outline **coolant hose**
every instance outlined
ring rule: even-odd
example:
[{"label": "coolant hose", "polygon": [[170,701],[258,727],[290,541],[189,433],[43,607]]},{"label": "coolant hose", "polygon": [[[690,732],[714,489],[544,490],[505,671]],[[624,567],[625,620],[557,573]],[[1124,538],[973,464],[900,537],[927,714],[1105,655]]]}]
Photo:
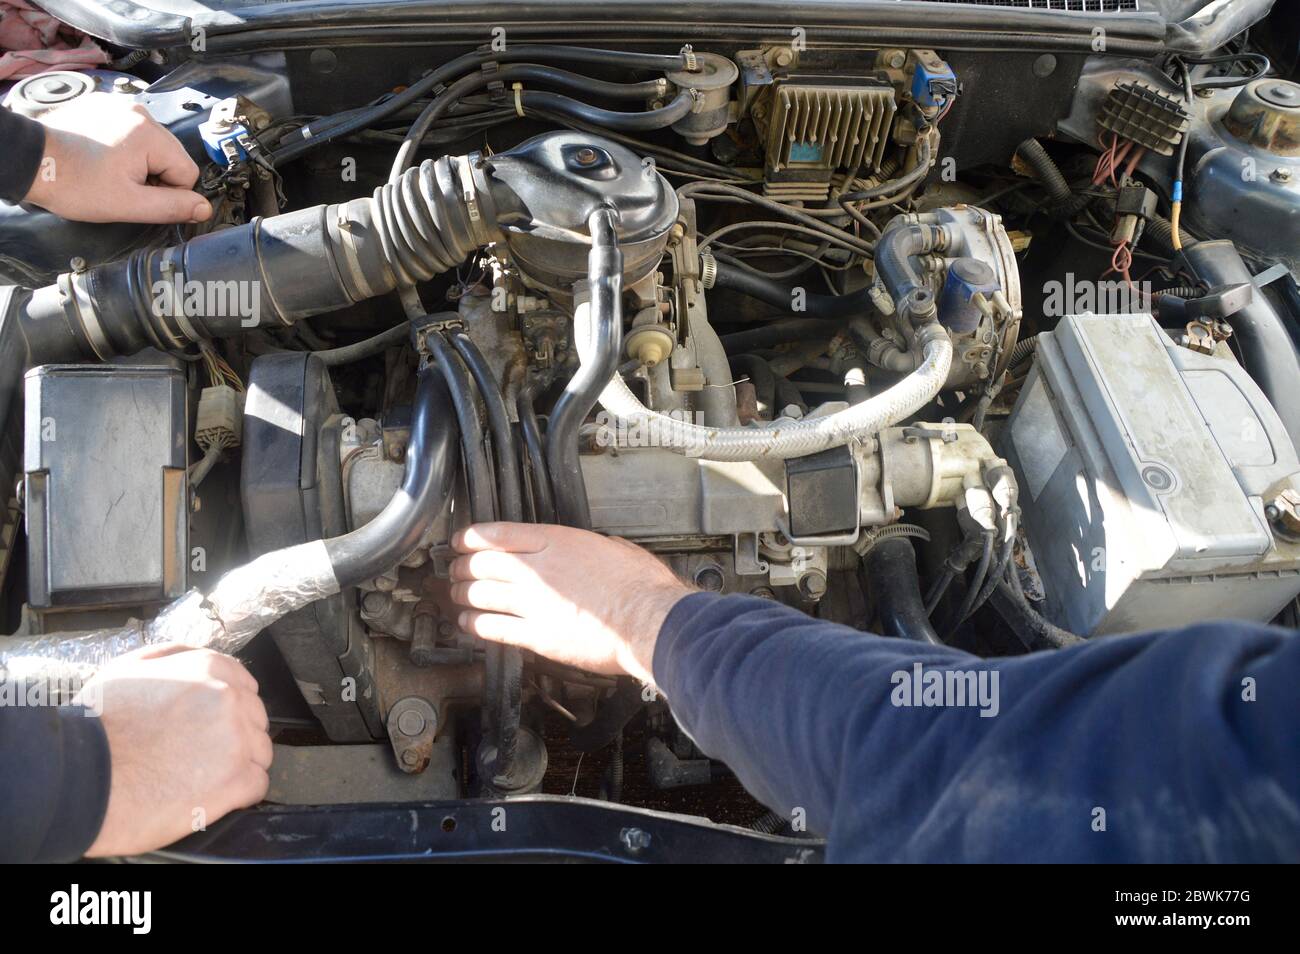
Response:
[{"label": "coolant hose", "polygon": [[927,320],[936,314],[934,296],[927,283],[921,279],[911,259],[943,248],[946,240],[943,227],[895,219],[886,229],[876,245],[875,264],[876,273],[894,300],[899,315],[907,315],[916,320]]},{"label": "coolant hose", "polygon": [[416,549],[427,530],[442,511],[451,493],[457,471],[457,430],[450,394],[439,371],[432,366],[419,370],[403,482],[399,490],[379,514],[364,525],[348,533],[323,541],[339,587],[349,587],[383,574],[397,566]]},{"label": "coolant hose", "polygon": [[[952,358],[952,346],[945,331],[934,322],[919,327],[917,336],[924,360],[916,371],[890,388],[858,404],[830,414],[795,421],[783,420],[773,425],[726,428],[712,428],[692,424],[645,408],[619,376],[613,375],[599,397],[601,405],[614,416],[654,437],[658,444],[685,455],[720,461],[742,461],[770,458],[782,459],[803,456],[869,437],[921,410],[936,396],[948,377]],[[590,348],[579,341],[579,354]]]},{"label": "coolant hose", "polygon": [[622,309],[621,305],[623,257],[616,240],[614,212],[599,208],[588,220],[592,243],[589,255],[588,302],[577,305],[574,316],[574,340],[581,363],[557,401],[550,417],[546,451],[558,517],[562,524],[583,528],[590,528],[590,514],[579,456],[579,428],[597,402],[605,382],[622,379],[616,374],[622,347]]},{"label": "coolant hose", "polygon": [[937,644],[941,642],[929,618],[920,589],[915,551],[912,542],[904,537],[885,537],[876,542],[864,556],[866,578],[882,629],[882,635]]}]

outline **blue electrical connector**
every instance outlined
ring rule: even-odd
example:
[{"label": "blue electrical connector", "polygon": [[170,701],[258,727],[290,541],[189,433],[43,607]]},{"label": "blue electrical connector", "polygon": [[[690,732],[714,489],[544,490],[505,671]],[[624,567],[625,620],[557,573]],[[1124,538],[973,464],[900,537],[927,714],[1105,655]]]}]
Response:
[{"label": "blue electrical connector", "polygon": [[929,66],[922,62],[918,62],[913,75],[911,91],[913,99],[921,108],[939,107],[947,104],[958,93],[958,82],[954,72],[944,61],[939,61]]},{"label": "blue electrical connector", "polygon": [[198,131],[205,150],[215,163],[228,167],[235,161],[248,159],[248,154],[242,142],[250,135],[249,130],[238,120],[238,100],[232,97],[218,102],[211,110],[208,118],[198,125]]}]

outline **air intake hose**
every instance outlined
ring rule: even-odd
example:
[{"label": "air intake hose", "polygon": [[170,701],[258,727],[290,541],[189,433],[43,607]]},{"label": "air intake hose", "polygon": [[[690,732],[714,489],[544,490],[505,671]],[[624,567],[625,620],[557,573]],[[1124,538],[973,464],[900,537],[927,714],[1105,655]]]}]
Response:
[{"label": "air intake hose", "polygon": [[201,339],[233,336],[256,327],[282,326],[392,291],[400,283],[413,284],[454,268],[478,247],[504,237],[497,227],[493,192],[481,156],[459,156],[427,161],[367,198],[295,211],[197,237],[175,247],[141,250],[121,261],[59,276],[57,297],[33,296],[34,323],[54,329],[58,315],[48,314],[50,304],[58,307],[67,330],[55,340],[49,333],[41,340],[58,353],[39,355],[38,361],[109,358],[152,347],[175,351]]},{"label": "air intake hose", "polygon": [[364,198],[290,212],[199,236],[177,246],[139,250],[124,260],[61,275],[55,285],[21,294],[1,317],[20,326],[16,341],[30,365],[128,355],[150,347],[172,352],[204,339],[234,336],[258,327],[282,326],[428,280],[461,264],[475,250],[489,243],[505,243],[517,267],[538,285],[563,291],[586,275],[587,221],[599,207],[616,212],[617,242],[626,254],[625,282],[638,280],[657,266],[678,211],[677,195],[658,172],[648,175],[640,157],[621,145],[580,132],[554,132],[538,136],[491,158],[476,154],[428,160]]}]

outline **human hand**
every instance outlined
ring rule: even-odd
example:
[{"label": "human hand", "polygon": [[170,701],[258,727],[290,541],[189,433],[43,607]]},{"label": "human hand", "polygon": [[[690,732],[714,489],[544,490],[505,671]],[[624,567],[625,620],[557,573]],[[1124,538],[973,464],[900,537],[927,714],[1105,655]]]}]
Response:
[{"label": "human hand", "polygon": [[89,222],[181,223],[206,221],[213,214],[209,201],[192,191],[200,171],[178,140],[151,117],[144,107],[97,95],[80,98],[40,118],[46,128],[45,155],[25,200],[71,220]]},{"label": "human hand", "polygon": [[461,629],[487,639],[528,649],[556,661],[597,673],[632,675],[643,682],[652,683],[651,664],[659,630],[671,607],[691,590],[654,556],[626,541],[568,527],[497,522],[476,525],[457,533],[451,544],[460,555],[451,563],[452,598],[467,609],[459,615]]},{"label": "human hand", "polygon": [[161,848],[238,808],[257,804],[267,792],[272,754],[267,713],[257,694],[257,682],[236,659],[208,650],[165,643],[127,654],[106,665],[82,690],[81,696],[96,699],[108,740],[111,765],[111,789],[102,828],[86,856],[130,855]]}]

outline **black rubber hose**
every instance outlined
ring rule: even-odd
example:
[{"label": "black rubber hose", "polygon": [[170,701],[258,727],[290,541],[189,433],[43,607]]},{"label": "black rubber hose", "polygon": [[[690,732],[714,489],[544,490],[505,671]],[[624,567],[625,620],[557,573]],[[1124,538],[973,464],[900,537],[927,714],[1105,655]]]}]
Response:
[{"label": "black rubber hose", "polygon": [[1046,648],[1063,648],[1083,642],[1082,638],[1051,623],[1034,609],[1020,587],[1015,567],[1011,566],[990,595],[990,603],[1026,647],[1031,650]]},{"label": "black rubber hose", "polygon": [[327,367],[335,367],[355,362],[381,353],[389,348],[404,343],[410,336],[410,323],[405,321],[374,336],[349,345],[313,352]]},{"label": "black rubber hose", "polygon": [[623,255],[617,244],[613,211],[602,209],[592,214],[589,224],[592,242],[589,258],[589,318],[592,327],[593,343],[591,351],[567,384],[550,417],[546,451],[547,465],[550,472],[559,522],[585,529],[590,527],[590,512],[580,463],[579,433],[581,425],[595,405],[600,394],[616,372],[622,349],[622,289]]},{"label": "black rubber hose", "polygon": [[[476,523],[495,521],[494,481],[489,457],[482,443],[484,428],[471,378],[454,349],[440,334],[430,334],[424,339],[434,361],[447,383],[460,429],[462,458],[464,462],[471,520]],[[502,644],[491,642],[484,647],[484,697],[489,700],[499,699],[502,691]],[[499,709],[494,705],[486,705],[483,709],[482,729],[485,737],[495,742],[497,738]]]},{"label": "black rubber hose", "polygon": [[397,566],[415,550],[429,527],[441,512],[453,488],[458,467],[456,457],[457,423],[452,408],[452,398],[444,379],[436,368],[427,367],[419,371],[403,483],[388,505],[368,523],[346,534],[325,540],[325,547],[340,587],[349,587],[383,574]]},{"label": "black rubber hose", "polygon": [[976,607],[976,601],[983,589],[993,563],[994,541],[992,532],[986,532],[983,537],[980,555],[972,576],[968,582],[965,593],[960,604],[944,628],[944,638],[946,642],[951,639],[960,625]]},{"label": "black rubber hose", "polygon": [[724,348],[730,353],[740,353],[768,348],[798,340],[828,341],[842,328],[838,322],[808,318],[793,318],[773,322],[762,326],[720,336]]},{"label": "black rubber hose", "polygon": [[919,583],[915,551],[910,540],[904,537],[882,538],[868,550],[864,558],[866,578],[882,628],[882,635],[939,645],[941,641],[932,624],[926,611]]},{"label": "black rubber hose", "polygon": [[484,428],[471,378],[455,351],[441,335],[429,334],[425,340],[431,355],[446,381],[452,397],[456,417],[460,427],[462,456],[465,462],[471,519],[475,522],[489,522],[497,518],[493,489],[494,483],[491,464],[482,440]]},{"label": "black rubber hose", "polygon": [[[1281,316],[1260,288],[1254,287],[1251,302],[1226,319],[1241,350],[1245,367],[1278,413],[1293,444],[1300,449],[1300,356]],[[1184,249],[1185,261],[1201,283],[1211,288],[1253,282],[1253,277],[1231,241],[1206,241]]]},{"label": "black rubber hose", "polygon": [[528,463],[536,522],[552,524],[557,522],[554,497],[545,454],[545,446],[535,408],[535,401],[539,386],[535,378],[530,378],[517,394],[516,405],[521,435]]},{"label": "black rubber hose", "polygon": [[664,129],[691,113],[696,101],[694,95],[688,90],[681,91],[666,105],[658,109],[633,112],[620,112],[593,106],[556,93],[526,90],[519,94],[525,114],[532,108],[559,114],[602,127],[624,132],[638,132]]},{"label": "black rubber hose", "polygon": [[685,56],[669,56],[543,44],[514,46],[502,51],[483,50],[461,56],[428,73],[401,92],[369,107],[352,111],[340,120],[325,119],[309,125],[308,134],[284,144],[272,152],[271,161],[278,165],[291,160],[319,146],[373,125],[421,99],[439,86],[488,62],[516,62],[528,60],[549,60],[570,63],[592,63],[634,69],[676,71],[686,68]]},{"label": "black rubber hose", "polygon": [[1043,146],[1035,139],[1031,138],[1023,141],[1016,149],[1016,154],[1033,172],[1048,194],[1049,208],[1053,215],[1071,217],[1083,209],[1090,200],[1087,195],[1075,195],[1059,168]]},{"label": "black rubber hose", "polygon": [[548,83],[567,90],[618,99],[645,100],[663,92],[666,83],[662,80],[623,84],[604,81],[539,64],[520,63],[503,66],[494,71],[470,73],[458,79],[429,103],[411,125],[397,153],[389,173],[389,182],[394,182],[412,163],[425,136],[446,113],[468,94],[497,83],[532,82]]},{"label": "black rubber hose", "polygon": [[[786,311],[791,311],[794,300],[793,289],[773,280],[762,277],[731,265],[719,259],[716,263],[716,273],[715,288],[726,288]],[[845,295],[803,294],[803,301],[810,316],[828,319],[862,317],[873,310],[868,290],[864,289]]]},{"label": "black rubber hose", "polygon": [[1004,578],[1014,556],[1015,537],[1007,537],[1000,546],[997,559],[985,582],[970,609],[967,613],[967,617],[985,604],[991,595],[999,580]]},{"label": "black rubber hose", "polygon": [[482,353],[468,335],[462,331],[449,334],[449,340],[465,364],[476,385],[486,413],[493,444],[498,492],[498,509],[500,519],[516,522],[524,519],[522,481],[513,431],[501,386]]},{"label": "black rubber hose", "polygon": [[[500,384],[481,352],[467,334],[462,331],[449,334],[450,342],[469,370],[484,404],[495,454],[499,516],[506,521],[519,522],[524,519],[523,486],[513,431]],[[497,756],[493,768],[495,776],[509,778],[515,760],[522,705],[522,657],[518,648],[497,646],[500,670],[497,698],[496,737]]]}]

